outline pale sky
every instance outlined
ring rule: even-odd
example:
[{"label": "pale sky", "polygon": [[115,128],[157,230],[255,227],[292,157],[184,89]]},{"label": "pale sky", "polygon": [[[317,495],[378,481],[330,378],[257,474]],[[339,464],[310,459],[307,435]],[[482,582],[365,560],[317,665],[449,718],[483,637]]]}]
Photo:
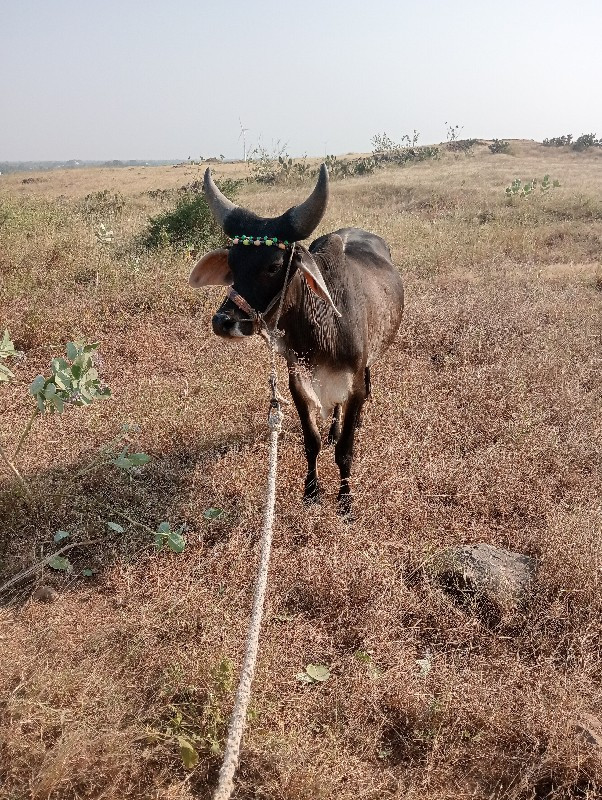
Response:
[{"label": "pale sky", "polygon": [[538,139],[563,134],[602,133],[602,0],[425,0],[306,0],[301,3],[266,0],[173,0],[164,3],[157,0],[0,0],[0,160],[133,159],[194,158],[214,156],[242,157],[239,117],[246,129],[249,146],[260,142],[269,149],[279,139],[291,155],[368,151],[373,134],[386,131],[393,140],[418,128],[421,144],[446,140],[446,123],[463,126],[462,137]]}]

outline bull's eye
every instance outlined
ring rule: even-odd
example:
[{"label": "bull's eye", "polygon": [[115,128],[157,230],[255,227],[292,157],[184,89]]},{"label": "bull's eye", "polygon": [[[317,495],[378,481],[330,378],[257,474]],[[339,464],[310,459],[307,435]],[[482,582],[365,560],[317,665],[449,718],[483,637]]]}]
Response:
[{"label": "bull's eye", "polygon": [[277,274],[280,269],[282,265],[276,262],[271,264],[267,267],[267,271],[268,275],[273,276]]}]

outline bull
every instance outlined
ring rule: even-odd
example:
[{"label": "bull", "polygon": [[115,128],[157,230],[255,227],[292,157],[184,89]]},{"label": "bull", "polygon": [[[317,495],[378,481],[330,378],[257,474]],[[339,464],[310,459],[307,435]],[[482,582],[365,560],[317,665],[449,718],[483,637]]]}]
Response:
[{"label": "bull", "polygon": [[389,247],[381,237],[358,228],[344,228],[317,238],[308,248],[298,243],[308,238],[320,222],[326,210],[329,195],[328,172],[322,164],[314,191],[305,201],[275,218],[262,218],[228,200],[215,185],[209,168],[204,175],[204,192],[214,218],[230,239],[230,246],[208,252],[193,267],[189,281],[194,289],[214,284],[232,287],[211,321],[215,335],[234,340],[266,331],[256,320],[264,320],[267,325],[275,318],[277,305],[281,305],[278,350],[288,364],[289,387],[302,427],[307,466],[303,499],[307,503],[317,502],[320,496],[317,462],[322,443],[317,417],[331,421],[327,442],[335,445],[335,460],[340,472],[339,511],[346,516],[351,513],[350,479],[356,429],[360,423],[362,408],[371,391],[371,367],[393,342],[402,319],[404,296],[400,274],[392,262]]}]

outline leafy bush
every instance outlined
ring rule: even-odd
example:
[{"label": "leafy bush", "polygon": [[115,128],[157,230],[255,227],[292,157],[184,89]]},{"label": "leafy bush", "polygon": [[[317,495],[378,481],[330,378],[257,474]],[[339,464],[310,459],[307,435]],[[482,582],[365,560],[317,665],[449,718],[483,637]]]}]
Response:
[{"label": "leafy bush", "polygon": [[557,137],[547,138],[543,140],[543,145],[549,147],[559,147],[571,145],[573,137],[572,134],[568,134]]},{"label": "leafy bush", "polygon": [[402,166],[410,162],[418,162],[438,157],[440,148],[433,146],[418,146],[419,133],[414,129],[412,137],[406,134],[401,138],[401,143],[394,143],[386,133],[376,135],[372,138],[373,152],[372,157],[377,167],[393,164]]},{"label": "leafy bush", "polygon": [[459,152],[467,154],[471,153],[472,150],[479,140],[477,139],[454,139],[456,140],[449,141],[446,146],[449,151],[454,152]]},{"label": "leafy bush", "polygon": [[577,139],[572,145],[572,149],[579,152],[591,147],[598,147],[602,146],[602,139],[597,139],[595,133],[591,133],[589,134],[583,134],[577,138]]},{"label": "leafy bush", "polygon": [[558,147],[569,146],[575,151],[580,152],[591,147],[602,147],[602,139],[597,139],[595,133],[581,134],[574,142],[572,134],[568,134],[543,140],[543,145],[549,147]]},{"label": "leafy bush", "polygon": [[248,161],[251,171],[251,179],[261,183],[269,184],[299,182],[315,176],[318,172],[308,165],[306,156],[296,161],[291,158],[286,151],[286,146],[277,142],[271,155],[262,145],[258,145],[249,155]]},{"label": "leafy bush", "polygon": [[[200,182],[196,182],[183,190],[174,208],[151,218],[146,231],[140,238],[141,245],[147,249],[155,249],[171,245],[183,249],[187,248],[196,249],[216,247],[224,243],[224,235],[215,221],[200,187]],[[239,183],[232,180],[225,180],[218,183],[220,189],[230,200],[234,199]]]},{"label": "leafy bush", "polygon": [[[411,162],[417,162],[438,157],[439,148],[432,146],[417,146],[419,134],[415,129],[412,136],[404,135],[400,143],[396,143],[385,133],[374,135],[371,140],[373,148],[372,155],[359,157],[354,159],[343,160],[334,155],[327,155],[324,160],[332,180],[354,177],[371,175],[378,169],[391,164],[401,166]],[[285,152],[285,147],[277,143],[272,154],[260,145],[251,152],[249,163],[251,170],[251,180],[261,183],[273,184],[307,180],[316,178],[318,170],[309,166],[306,161],[306,156],[296,162]]]},{"label": "leafy bush", "polygon": [[509,142],[505,140],[494,139],[492,143],[488,146],[491,153],[494,154],[510,154],[511,151]]}]

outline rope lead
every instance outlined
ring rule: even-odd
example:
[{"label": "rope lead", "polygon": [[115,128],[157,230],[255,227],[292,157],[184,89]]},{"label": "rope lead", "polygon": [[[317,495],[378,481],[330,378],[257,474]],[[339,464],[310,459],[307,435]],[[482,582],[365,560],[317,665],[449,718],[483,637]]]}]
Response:
[{"label": "rope lead", "polygon": [[[275,514],[275,501],[278,443],[278,436],[281,430],[283,415],[277,390],[276,343],[279,333],[277,329],[284,301],[284,292],[282,292],[273,327],[269,332],[271,363],[269,384],[271,392],[270,406],[268,415],[269,437],[269,453],[266,501],[264,511],[259,564],[248,631],[244,658],[233,710],[230,720],[227,739],[217,787],[212,800],[229,800],[234,788],[234,778],[239,759],[241,742],[245,726],[247,710],[251,695],[251,688],[257,657],[260,631],[266,591],[272,540],[272,532]],[[287,286],[295,247],[293,243],[288,262],[284,285]]]}]

